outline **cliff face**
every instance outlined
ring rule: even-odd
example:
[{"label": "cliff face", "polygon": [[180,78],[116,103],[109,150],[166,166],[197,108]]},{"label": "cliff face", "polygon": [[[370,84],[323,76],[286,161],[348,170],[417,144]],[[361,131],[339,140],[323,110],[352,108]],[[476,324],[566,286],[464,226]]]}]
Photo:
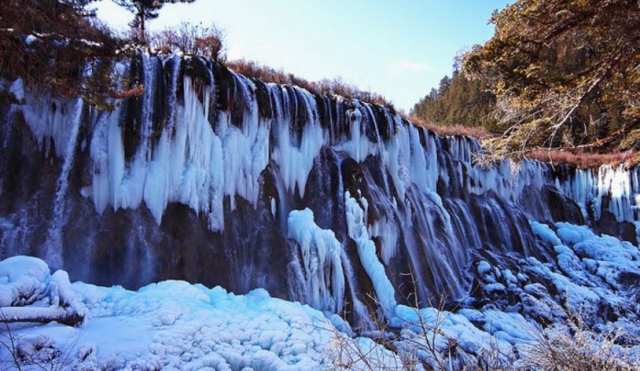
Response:
[{"label": "cliff face", "polygon": [[447,292],[452,300],[463,299],[473,288],[475,262],[502,256],[548,258],[549,245],[535,239],[529,220],[584,223],[637,244],[635,224],[638,219],[635,195],[640,192],[637,169],[603,167],[590,170],[560,169],[530,161],[515,166],[506,161],[486,170],[473,165],[473,154],[482,150],[474,139],[439,136],[415,126],[385,108],[335,97],[317,96],[296,87],[262,83],[231,72],[222,66],[195,58],[160,57],[143,54],[117,68],[145,85],[145,95],[124,101],[112,112],[96,112],[79,101],[62,101],[27,91],[18,80],[12,89],[28,103],[4,108],[0,122],[0,258],[21,254],[40,256],[54,268],[65,268],[74,279],[105,285],[118,284],[132,287],[171,278],[222,286],[239,294],[260,286],[275,296],[306,302],[317,308],[338,313],[347,310],[354,319],[372,316],[371,307],[392,307],[415,291],[422,302]]}]

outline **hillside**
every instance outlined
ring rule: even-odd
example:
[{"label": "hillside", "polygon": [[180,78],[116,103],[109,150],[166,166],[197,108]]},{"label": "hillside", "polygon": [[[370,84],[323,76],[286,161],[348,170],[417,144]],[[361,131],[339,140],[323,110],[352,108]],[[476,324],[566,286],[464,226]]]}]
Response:
[{"label": "hillside", "polygon": [[571,162],[573,158],[584,156],[593,159],[582,164],[612,161],[605,155],[613,155],[637,163],[638,128],[637,101],[639,76],[637,66],[640,60],[637,30],[640,23],[640,12],[634,1],[601,2],[528,0],[517,2],[494,14],[490,22],[495,25],[495,35],[483,45],[477,45],[461,57],[452,79],[444,77],[439,89],[433,91],[413,108],[414,115],[439,125],[461,124],[467,126],[481,126],[502,137],[484,143],[495,157],[531,158],[559,162]]}]

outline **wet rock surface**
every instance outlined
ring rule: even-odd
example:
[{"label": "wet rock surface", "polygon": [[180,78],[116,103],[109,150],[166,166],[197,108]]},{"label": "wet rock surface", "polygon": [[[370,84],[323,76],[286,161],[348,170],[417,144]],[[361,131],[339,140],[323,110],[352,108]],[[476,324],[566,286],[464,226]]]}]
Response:
[{"label": "wet rock surface", "polygon": [[[332,231],[342,246],[342,263],[351,267],[345,274],[348,317],[354,321],[365,313],[355,313],[354,306],[376,308],[375,279],[363,266],[361,246],[348,235],[349,217],[345,210],[346,197],[354,198],[363,211],[369,241],[373,242],[376,257],[402,304],[415,292],[422,303],[446,292],[453,302],[470,295],[479,279],[473,272],[478,257],[500,261],[502,256],[550,261],[550,247],[535,238],[528,221],[590,223],[596,230],[637,244],[635,223],[637,214],[630,191],[613,197],[595,186],[599,174],[567,169],[551,171],[543,165],[528,163],[517,173],[506,162],[491,170],[474,167],[471,154],[480,150],[478,143],[468,138],[442,138],[415,126],[385,108],[339,98],[315,96],[296,87],[255,82],[212,62],[148,56],[135,58],[129,67],[130,77],[149,85],[144,96],[127,99],[113,116],[83,108],[77,138],[68,139],[66,117],[59,112],[71,103],[44,98],[56,104],[38,108],[34,100],[23,106],[0,107],[1,170],[0,225],[0,258],[21,254],[40,256],[55,268],[65,268],[75,280],[134,288],[159,280],[181,279],[210,286],[220,285],[239,294],[261,286],[277,297],[296,300],[295,286],[301,281],[291,270],[292,262],[308,259],[288,238],[287,220],[292,210],[312,209],[317,227]],[[66,145],[65,140],[77,141],[69,177],[59,179],[65,159],[55,148]],[[48,240],[53,228],[62,237],[55,247]],[[579,176],[589,178],[589,191],[581,191]],[[134,188],[132,179],[140,174],[142,185]],[[54,210],[63,210],[55,224]],[[60,266],[50,257],[59,256]],[[375,308],[366,315],[377,315]]]}]

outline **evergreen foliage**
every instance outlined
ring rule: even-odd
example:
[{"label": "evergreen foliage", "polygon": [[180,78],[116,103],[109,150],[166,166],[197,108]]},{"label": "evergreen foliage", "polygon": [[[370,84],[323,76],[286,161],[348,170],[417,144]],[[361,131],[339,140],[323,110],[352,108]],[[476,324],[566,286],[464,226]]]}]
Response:
[{"label": "evergreen foliage", "polygon": [[146,30],[145,24],[147,20],[151,20],[158,17],[158,12],[165,4],[172,3],[172,4],[179,3],[192,3],[196,0],[112,0],[117,4],[123,7],[134,14],[134,19],[130,24],[137,32],[138,41],[144,44],[146,42],[146,38],[145,34]]},{"label": "evergreen foliage", "polygon": [[[36,1],[4,0],[0,14],[0,81],[11,82],[21,77],[27,87],[58,96],[69,97],[82,95],[88,102],[99,106],[106,103],[108,96],[114,87],[110,64],[120,44],[111,34],[109,30],[95,22],[93,12],[86,7],[95,0],[42,0]],[[0,89],[0,100],[15,102],[15,98],[4,89]],[[85,68],[92,69],[87,73],[82,73]]]},{"label": "evergreen foliage", "polygon": [[491,21],[495,26],[495,36],[482,46],[477,46],[464,57],[463,74],[488,83],[496,98],[496,113],[500,123],[506,130],[503,139],[495,146],[504,154],[526,155],[530,151],[540,148],[554,148],[575,152],[606,152],[633,149],[639,144],[637,132],[640,127],[640,13],[640,4],[634,0],[520,0],[493,15]]},{"label": "evergreen foliage", "polygon": [[482,127],[491,133],[500,133],[500,129],[497,125],[492,113],[495,105],[495,96],[488,89],[486,83],[480,80],[469,79],[455,67],[452,78],[445,76],[440,82],[438,89],[434,89],[412,108],[412,115],[422,120],[447,126],[458,125],[469,127]]}]

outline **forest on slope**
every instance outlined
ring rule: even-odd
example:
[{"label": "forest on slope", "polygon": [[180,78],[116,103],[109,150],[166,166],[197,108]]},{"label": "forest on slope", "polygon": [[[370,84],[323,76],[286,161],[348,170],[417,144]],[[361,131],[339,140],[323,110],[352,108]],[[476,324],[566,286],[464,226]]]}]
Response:
[{"label": "forest on slope", "polygon": [[456,60],[452,77],[443,78],[438,89],[434,89],[413,107],[412,113],[420,119],[439,125],[479,126],[498,136],[484,142],[496,156],[529,157],[551,160],[558,158],[568,160],[606,154],[604,161],[637,160],[635,154],[640,138],[640,11],[637,1],[627,0],[602,1],[598,0],[521,0],[492,15],[490,21],[495,27],[495,35],[483,45],[477,45]]}]

